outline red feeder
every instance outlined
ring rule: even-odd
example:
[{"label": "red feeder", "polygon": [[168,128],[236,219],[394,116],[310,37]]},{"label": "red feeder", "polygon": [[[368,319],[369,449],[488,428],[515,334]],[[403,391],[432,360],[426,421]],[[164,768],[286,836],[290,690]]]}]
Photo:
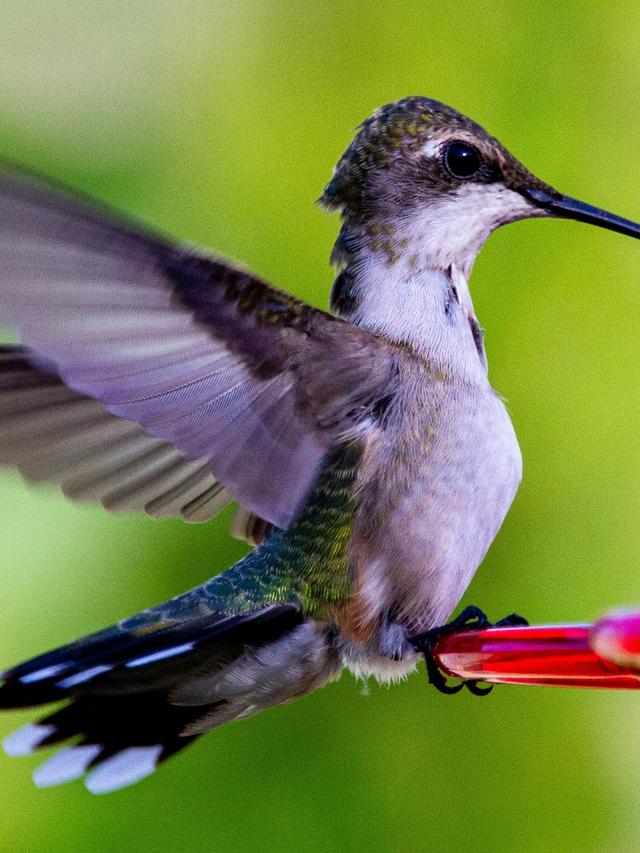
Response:
[{"label": "red feeder", "polygon": [[500,627],[451,634],[438,641],[434,648],[434,656],[440,668],[451,677],[489,682],[557,686],[640,689],[640,612],[612,614],[591,625]]}]

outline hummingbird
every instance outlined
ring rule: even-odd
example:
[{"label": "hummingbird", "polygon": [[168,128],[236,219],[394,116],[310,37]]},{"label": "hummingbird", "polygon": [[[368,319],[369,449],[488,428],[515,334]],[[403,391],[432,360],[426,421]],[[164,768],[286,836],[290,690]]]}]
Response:
[{"label": "hummingbird", "polygon": [[0,169],[0,322],[17,332],[22,344],[0,349],[0,464],[16,467],[29,481],[57,483],[70,499],[101,502],[105,508],[206,523],[233,499],[238,505],[233,531],[254,546],[238,563],[182,595],[5,671],[0,678],[0,708],[56,706],[3,741],[9,756],[59,746],[33,773],[37,786],[49,786],[83,777],[88,790],[103,794],[140,780],[209,729],[294,700],[338,678],[343,670],[389,683],[409,674],[456,608],[503,521],[521,481],[521,453],[508,413],[488,378],[483,332],[475,314],[468,284],[475,258],[494,228],[526,218],[571,218],[640,238],[640,225],[561,194],[535,176],[482,127],[447,105],[422,97],[408,97],[380,108],[360,126],[319,200],[327,210],[340,212],[341,227],[331,258],[336,270],[328,313],[310,306],[214,254],[165,237],[70,191],[7,165]]}]

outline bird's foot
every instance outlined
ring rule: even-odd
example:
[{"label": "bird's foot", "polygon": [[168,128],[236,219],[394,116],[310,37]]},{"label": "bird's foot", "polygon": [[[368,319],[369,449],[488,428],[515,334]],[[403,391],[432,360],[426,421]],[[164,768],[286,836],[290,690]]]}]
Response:
[{"label": "bird's foot", "polygon": [[492,627],[523,626],[528,625],[528,621],[518,614],[512,613],[495,623],[491,623],[485,613],[476,606],[468,606],[456,617],[445,625],[431,629],[423,633],[409,638],[415,650],[423,654],[425,658],[428,680],[436,689],[445,694],[456,694],[466,687],[472,694],[481,696],[486,695],[493,689],[493,684],[482,688],[478,680],[463,680],[456,684],[450,684],[446,676],[439,667],[433,654],[433,650],[437,642],[445,636],[458,632],[479,630]]}]

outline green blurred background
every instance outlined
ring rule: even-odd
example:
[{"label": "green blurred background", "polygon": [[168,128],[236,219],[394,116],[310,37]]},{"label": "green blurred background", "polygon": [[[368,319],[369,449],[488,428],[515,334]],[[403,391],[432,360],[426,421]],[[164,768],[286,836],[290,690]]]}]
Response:
[{"label": "green blurred background", "polygon": [[[640,5],[631,2],[325,2],[70,2],[28,3],[4,0],[0,12],[0,150],[180,236],[215,247],[322,307],[333,277],[326,263],[338,223],[313,205],[356,124],[378,105],[408,94],[425,94],[451,103],[487,126],[536,172],[568,193],[632,217],[640,216]],[[36,761],[0,758],[0,851],[270,851],[627,850],[640,846],[640,699],[633,694],[504,687],[487,699],[438,696],[420,675],[392,689],[357,684],[350,676],[300,702],[208,735],[140,786],[95,799],[79,784],[38,792],[28,778]],[[640,372],[640,246],[629,239],[573,223],[529,221],[494,234],[477,264],[472,283],[477,312],[486,327],[492,381],[508,401],[525,456],[525,480],[504,527],[466,597],[497,617],[516,609],[535,621],[589,620],[616,604],[640,602]],[[228,514],[205,527],[110,516],[99,509],[73,506],[55,492],[28,489],[13,473],[0,474],[1,603],[0,664],[9,665],[176,594],[226,567],[244,552],[227,534]],[[0,718],[0,736],[28,718],[15,714]]]}]

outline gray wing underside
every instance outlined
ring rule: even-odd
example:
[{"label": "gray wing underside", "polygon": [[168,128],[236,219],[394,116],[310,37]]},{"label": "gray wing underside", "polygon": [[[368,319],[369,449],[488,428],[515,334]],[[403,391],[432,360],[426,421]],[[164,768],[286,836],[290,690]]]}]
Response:
[{"label": "gray wing underside", "polygon": [[[27,409],[9,411],[14,436],[0,448],[0,463],[18,465],[30,478],[60,481],[68,493],[98,499],[115,508],[143,507],[154,514],[180,514],[202,521],[233,497],[253,514],[282,528],[288,525],[302,503],[331,445],[353,432],[391,390],[396,353],[379,338],[302,303],[228,263],[149,234],[94,205],[10,169],[0,169],[0,321],[17,330],[25,346],[24,358],[42,373],[54,373],[56,388],[35,389],[21,399]],[[20,423],[30,424],[34,418],[43,442],[19,440]],[[46,441],[61,452],[48,455],[54,476],[46,478]],[[94,448],[86,457],[78,451],[78,471],[71,470],[75,446]],[[123,459],[132,477],[121,482],[114,473]],[[83,478],[84,466],[105,476]]]},{"label": "gray wing underside", "polygon": [[53,373],[37,367],[30,362],[26,353],[19,347],[0,347],[0,465],[16,467],[27,480],[34,483],[56,483],[66,496],[79,502],[99,502],[110,511],[143,511],[155,518],[181,516],[186,522],[202,522],[210,520],[232,499],[228,491],[216,481],[205,460],[187,460],[173,445],[148,435],[137,423],[110,414],[100,402],[70,389]]}]

